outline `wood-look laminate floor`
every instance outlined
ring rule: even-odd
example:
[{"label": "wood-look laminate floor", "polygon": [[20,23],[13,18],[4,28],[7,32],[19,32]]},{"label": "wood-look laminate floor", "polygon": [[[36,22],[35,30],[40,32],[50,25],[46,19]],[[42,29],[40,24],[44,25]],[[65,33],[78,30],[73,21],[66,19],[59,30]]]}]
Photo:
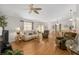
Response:
[{"label": "wood-look laminate floor", "polygon": [[13,50],[19,49],[19,50],[23,51],[23,54],[28,55],[69,55],[68,51],[66,50],[62,50],[57,47],[56,46],[55,41],[56,37],[54,32],[53,35],[52,33],[49,37],[49,39],[44,39],[40,41],[39,39],[35,39],[30,41],[24,42],[22,41],[18,43],[14,42],[12,42],[12,46]]}]

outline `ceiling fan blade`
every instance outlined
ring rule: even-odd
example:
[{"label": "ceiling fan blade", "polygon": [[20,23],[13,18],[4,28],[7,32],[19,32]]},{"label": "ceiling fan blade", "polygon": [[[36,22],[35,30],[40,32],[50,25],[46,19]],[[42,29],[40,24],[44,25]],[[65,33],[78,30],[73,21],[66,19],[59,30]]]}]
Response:
[{"label": "ceiling fan blade", "polygon": [[33,8],[36,10],[42,10],[42,8]]},{"label": "ceiling fan blade", "polygon": [[39,12],[35,10],[33,11],[37,14],[39,14]]},{"label": "ceiling fan blade", "polygon": [[34,4],[30,4],[28,10],[29,8],[29,13],[34,12],[37,14],[39,14],[38,10],[42,10],[42,8],[34,7]]}]

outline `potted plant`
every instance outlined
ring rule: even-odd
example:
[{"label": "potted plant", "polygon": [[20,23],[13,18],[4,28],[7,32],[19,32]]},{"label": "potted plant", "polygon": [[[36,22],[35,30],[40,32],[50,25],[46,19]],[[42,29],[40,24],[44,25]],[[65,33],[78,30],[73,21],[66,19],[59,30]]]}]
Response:
[{"label": "potted plant", "polygon": [[22,51],[16,50],[12,51],[14,50],[7,50],[2,54],[5,55],[23,55]]},{"label": "potted plant", "polygon": [[5,16],[0,16],[0,27],[2,27],[3,31],[7,25],[6,18]]}]

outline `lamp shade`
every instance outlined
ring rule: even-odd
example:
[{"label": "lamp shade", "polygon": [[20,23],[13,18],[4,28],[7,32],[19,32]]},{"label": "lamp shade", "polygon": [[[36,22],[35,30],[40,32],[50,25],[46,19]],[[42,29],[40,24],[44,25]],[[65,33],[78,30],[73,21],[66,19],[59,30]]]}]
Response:
[{"label": "lamp shade", "polygon": [[2,30],[3,30],[1,26],[0,28],[0,36],[2,36]]},{"label": "lamp shade", "polygon": [[20,31],[20,27],[18,27],[17,26],[16,31]]},{"label": "lamp shade", "polygon": [[73,19],[69,19],[69,21],[73,21]]}]

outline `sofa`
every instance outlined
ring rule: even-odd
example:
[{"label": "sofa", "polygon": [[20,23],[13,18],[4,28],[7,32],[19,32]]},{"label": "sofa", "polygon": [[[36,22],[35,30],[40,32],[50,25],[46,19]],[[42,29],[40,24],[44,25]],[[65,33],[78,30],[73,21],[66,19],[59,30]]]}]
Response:
[{"label": "sofa", "polygon": [[38,32],[34,31],[25,31],[24,34],[26,42],[28,40],[30,40],[38,38]]}]

